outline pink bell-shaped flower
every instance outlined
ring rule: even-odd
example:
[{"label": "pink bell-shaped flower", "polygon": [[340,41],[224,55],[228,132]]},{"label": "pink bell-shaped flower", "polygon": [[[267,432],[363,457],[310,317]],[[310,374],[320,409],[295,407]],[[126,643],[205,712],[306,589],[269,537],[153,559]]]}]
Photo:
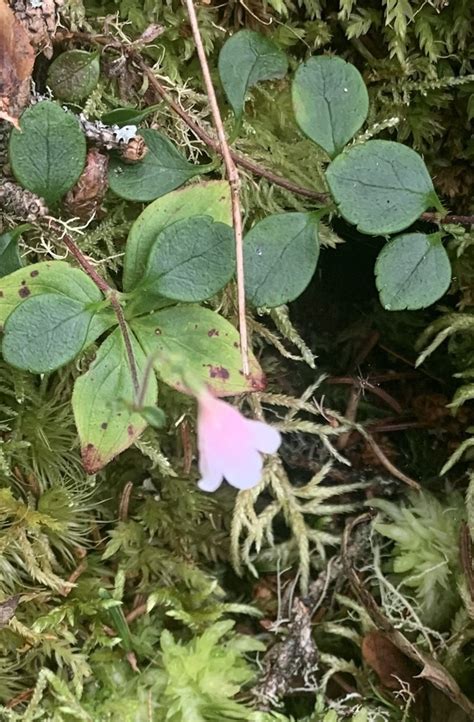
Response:
[{"label": "pink bell-shaped flower", "polygon": [[262,453],[274,454],[280,445],[281,437],[278,431],[265,423],[248,419],[242,415],[238,409],[215,397],[208,390],[201,390],[198,396],[198,440],[200,480],[198,484],[202,490],[210,492],[215,491],[225,478],[229,484],[239,489],[249,489],[257,485],[261,480],[263,465]]}]

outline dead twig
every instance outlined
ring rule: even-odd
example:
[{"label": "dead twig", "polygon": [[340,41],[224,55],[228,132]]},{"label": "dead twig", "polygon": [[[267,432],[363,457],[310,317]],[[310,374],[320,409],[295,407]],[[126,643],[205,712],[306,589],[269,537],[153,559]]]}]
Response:
[{"label": "dead twig", "polygon": [[350,377],[330,377],[324,382],[333,385],[339,384],[344,385],[351,385],[358,386],[363,390],[367,390],[377,396],[398,414],[403,414],[403,409],[396,399],[383,389],[375,385],[368,380],[360,378]]},{"label": "dead twig", "polygon": [[464,521],[461,526],[460,537],[460,555],[461,565],[463,570],[471,600],[474,601],[474,572],[473,565],[472,542],[468,524]]},{"label": "dead twig", "polygon": [[125,618],[127,623],[129,624],[147,612],[147,603],[143,603],[134,608],[127,614]]},{"label": "dead twig", "polygon": [[119,517],[121,521],[126,521],[128,518],[128,513],[131,494],[133,490],[133,483],[129,480],[125,485],[121,495],[119,507]]},{"label": "dead twig", "polygon": [[77,550],[77,557],[81,560],[78,565],[73,571],[68,578],[67,582],[64,587],[61,591],[61,595],[65,597],[69,595],[73,588],[76,582],[81,575],[87,568],[88,564],[87,565],[86,550],[81,548]]},{"label": "dead twig", "polygon": [[[357,410],[361,394],[361,389],[355,385],[351,389],[344,416],[345,419],[351,423],[355,422],[357,414]],[[337,442],[337,447],[341,452],[347,447],[350,437],[354,431],[351,429],[340,436]]]},{"label": "dead twig", "polygon": [[29,700],[32,696],[34,692],[34,688],[30,688],[21,692],[6,703],[6,707],[9,709],[13,709],[17,706]]},{"label": "dead twig", "polygon": [[219,140],[220,150],[225,165],[231,193],[232,211],[236,253],[236,269],[239,325],[243,371],[245,376],[249,375],[248,345],[248,338],[246,318],[244,275],[243,238],[242,217],[240,203],[240,178],[229,148],[213,84],[201,35],[193,0],[183,0],[187,9],[195,43],[216,131]]},{"label": "dead twig", "polygon": [[429,423],[417,421],[409,421],[393,423],[383,419],[367,426],[371,433],[382,433],[402,431],[410,429],[431,428]]},{"label": "dead twig", "polygon": [[[53,38],[53,42],[58,43],[68,40],[74,40],[86,43],[105,46],[116,50],[129,57],[140,69],[142,73],[146,76],[150,86],[185,123],[200,140],[215,151],[220,152],[220,142],[205,132],[174,99],[167,90],[156,78],[153,71],[142,59],[134,44],[125,45],[116,40],[113,36],[103,35],[94,35],[86,32],[70,31],[61,31]],[[312,200],[319,205],[332,205],[333,201],[328,193],[320,192],[304,187],[267,169],[249,158],[230,150],[230,156],[235,164],[248,170],[255,175],[265,178],[270,182],[295,194]],[[474,225],[474,215],[467,215],[449,214],[443,217],[437,212],[427,212],[420,215],[421,219],[438,225],[450,223],[470,226]]]},{"label": "dead twig", "polygon": [[381,463],[391,475],[400,480],[417,491],[421,491],[421,487],[419,483],[399,470],[387,457],[375,440],[367,433],[362,434]]}]

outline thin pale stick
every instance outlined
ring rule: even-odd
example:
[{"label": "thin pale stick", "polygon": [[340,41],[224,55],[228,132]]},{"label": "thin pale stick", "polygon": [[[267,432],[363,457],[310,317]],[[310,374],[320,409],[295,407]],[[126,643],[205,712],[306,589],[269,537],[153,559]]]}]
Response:
[{"label": "thin pale stick", "polygon": [[236,254],[237,288],[239,324],[243,371],[246,377],[249,373],[248,348],[248,339],[246,319],[242,229],[242,222],[239,193],[240,187],[240,178],[229,148],[215,92],[202,40],[193,0],[184,0],[187,9],[204,81],[216,131],[219,140],[220,148],[226,169],[231,192],[232,212],[235,240]]}]

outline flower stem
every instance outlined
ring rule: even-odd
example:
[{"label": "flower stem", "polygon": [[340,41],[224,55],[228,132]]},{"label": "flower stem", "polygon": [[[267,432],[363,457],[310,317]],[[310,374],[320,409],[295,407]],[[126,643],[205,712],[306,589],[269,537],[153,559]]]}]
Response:
[{"label": "flower stem", "polygon": [[231,193],[232,212],[236,252],[237,288],[239,324],[243,370],[245,375],[249,375],[248,346],[248,336],[246,318],[244,275],[243,244],[242,217],[240,203],[240,180],[236,165],[232,157],[227,140],[203,44],[193,0],[184,0],[187,9],[210,106],[223,160],[225,165]]}]

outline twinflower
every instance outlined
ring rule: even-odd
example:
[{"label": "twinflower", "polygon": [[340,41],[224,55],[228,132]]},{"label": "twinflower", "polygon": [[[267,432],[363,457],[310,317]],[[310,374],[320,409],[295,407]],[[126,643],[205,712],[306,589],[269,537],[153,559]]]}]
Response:
[{"label": "twinflower", "polygon": [[249,489],[257,485],[261,479],[263,466],[262,453],[272,454],[276,452],[281,442],[280,432],[263,422],[247,419],[236,408],[212,395],[206,388],[198,393],[198,434],[199,468],[201,475],[199,486],[202,490],[210,492],[215,491],[225,478],[228,483],[239,489]]}]

